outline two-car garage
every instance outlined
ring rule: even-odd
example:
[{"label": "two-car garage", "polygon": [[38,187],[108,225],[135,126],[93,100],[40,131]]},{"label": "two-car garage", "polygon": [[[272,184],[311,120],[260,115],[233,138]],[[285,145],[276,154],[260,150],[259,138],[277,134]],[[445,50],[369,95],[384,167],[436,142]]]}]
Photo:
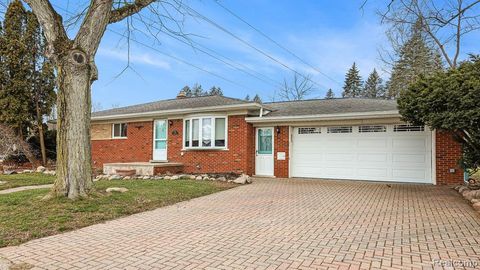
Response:
[{"label": "two-car garage", "polygon": [[290,172],[291,177],[363,180],[403,182],[432,183],[432,132],[423,126],[414,126],[402,124],[390,125],[376,125],[338,126],[309,126],[295,127],[291,129],[291,138],[290,147],[291,151]]}]

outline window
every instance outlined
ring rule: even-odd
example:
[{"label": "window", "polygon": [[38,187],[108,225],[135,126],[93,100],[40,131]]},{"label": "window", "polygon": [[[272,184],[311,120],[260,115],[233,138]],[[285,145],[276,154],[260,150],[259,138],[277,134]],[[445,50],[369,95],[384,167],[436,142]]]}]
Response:
[{"label": "window", "polygon": [[406,125],[395,125],[394,128],[394,132],[405,132],[420,131],[424,131],[424,126],[420,126],[412,125],[404,124]]},{"label": "window", "polygon": [[350,126],[339,126],[337,127],[328,127],[327,129],[327,133],[352,133],[352,127]]},{"label": "window", "polygon": [[386,132],[386,126],[378,125],[368,125],[364,126],[359,126],[359,132],[361,133],[378,132]]},{"label": "window", "polygon": [[319,127],[300,127],[302,128],[298,128],[298,134],[320,134],[321,132],[321,128]]},{"label": "window", "polygon": [[113,138],[127,138],[127,124],[125,123],[115,123],[117,124],[113,124]]},{"label": "window", "polygon": [[191,118],[184,121],[185,128],[184,139],[184,148],[225,148],[226,146],[227,131],[226,126],[226,117],[200,117],[196,118]]}]

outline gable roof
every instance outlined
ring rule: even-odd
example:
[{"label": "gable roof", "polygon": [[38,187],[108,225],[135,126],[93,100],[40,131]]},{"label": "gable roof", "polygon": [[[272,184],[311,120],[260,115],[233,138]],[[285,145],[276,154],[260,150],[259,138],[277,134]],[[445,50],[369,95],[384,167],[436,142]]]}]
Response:
[{"label": "gable roof", "polygon": [[317,99],[297,101],[278,102],[266,103],[264,104],[272,111],[264,116],[265,117],[299,116],[306,115],[319,115],[330,114],[353,113],[380,112],[387,111],[397,111],[397,104],[396,100],[375,99],[363,98],[335,98],[331,99]]},{"label": "gable roof", "polygon": [[123,107],[100,111],[92,113],[92,120],[110,118],[121,116],[133,116],[154,114],[160,114],[170,112],[180,112],[205,108],[234,108],[238,107],[253,108],[259,109],[261,105],[255,102],[215,95],[209,96],[191,97],[163,100],[147,103]]}]

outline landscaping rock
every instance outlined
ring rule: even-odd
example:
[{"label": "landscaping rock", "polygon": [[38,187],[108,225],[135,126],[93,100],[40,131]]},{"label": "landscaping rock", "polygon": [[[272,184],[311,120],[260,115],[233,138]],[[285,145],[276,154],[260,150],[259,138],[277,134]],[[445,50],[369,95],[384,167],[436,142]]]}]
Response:
[{"label": "landscaping rock", "polygon": [[4,174],[7,175],[17,174],[17,172],[15,171],[9,170],[4,171]]},{"label": "landscaping rock", "polygon": [[127,188],[119,187],[109,187],[111,188],[107,188],[106,191],[107,193],[118,192],[123,193],[128,191],[128,189]]},{"label": "landscaping rock", "polygon": [[143,180],[147,180],[151,179],[151,177],[147,175],[148,176],[143,176],[142,178]]},{"label": "landscaping rock", "polygon": [[125,180],[130,180],[131,178],[131,176],[126,176],[122,179]]},{"label": "landscaping rock", "polygon": [[469,188],[465,186],[463,186],[459,188],[458,191],[459,193],[463,194],[464,191],[469,191]]},{"label": "landscaping rock", "polygon": [[186,178],[189,178],[191,180],[195,180],[196,178],[196,176],[194,175],[190,175]]},{"label": "landscaping rock", "polygon": [[20,173],[33,173],[33,170],[31,170],[25,169],[27,170],[24,170]]},{"label": "landscaping rock", "polygon": [[217,181],[222,181],[223,182],[227,181],[226,177],[222,177],[224,176],[217,178]]},{"label": "landscaping rock", "polygon": [[198,176],[194,179],[199,181],[204,179],[203,178],[202,176]]},{"label": "landscaping rock", "polygon": [[164,180],[171,180],[171,176],[168,176],[168,175],[164,177]]},{"label": "landscaping rock", "polygon": [[478,203],[474,203],[472,206],[475,210],[480,212],[480,202],[476,202]]},{"label": "landscaping rock", "polygon": [[208,176],[204,176],[202,180],[204,181],[208,181],[209,179],[209,177]]},{"label": "landscaping rock", "polygon": [[462,185],[458,185],[453,188],[453,189],[457,191],[459,191],[460,188],[464,186]]},{"label": "landscaping rock", "polygon": [[466,191],[461,194],[464,196],[465,200],[466,199],[470,201],[473,199],[477,199],[480,198],[480,190],[468,190],[470,191]]},{"label": "landscaping rock", "polygon": [[110,180],[120,180],[123,178],[121,176],[117,175],[112,175],[107,178]]},{"label": "landscaping rock", "polygon": [[181,178],[177,175],[173,175],[175,176],[171,176],[170,179],[171,180],[177,180]]},{"label": "landscaping rock", "polygon": [[46,169],[44,166],[43,166],[39,166],[36,168],[36,172],[38,173],[42,173],[47,170]]},{"label": "landscaping rock", "polygon": [[56,171],[53,171],[47,170],[43,172],[44,174],[51,175],[56,175]]},{"label": "landscaping rock", "polygon": [[244,184],[251,183],[250,177],[247,175],[243,174],[232,182],[239,184]]}]

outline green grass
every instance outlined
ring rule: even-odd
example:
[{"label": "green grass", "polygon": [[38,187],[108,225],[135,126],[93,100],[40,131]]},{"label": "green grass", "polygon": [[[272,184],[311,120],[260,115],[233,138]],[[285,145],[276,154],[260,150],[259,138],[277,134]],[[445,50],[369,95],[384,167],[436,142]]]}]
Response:
[{"label": "green grass", "polygon": [[[95,182],[95,190],[89,198],[74,201],[64,198],[57,198],[46,201],[41,200],[43,196],[47,194],[47,189],[32,190],[0,195],[0,247],[20,244],[29,240],[68,231],[128,215],[149,210],[217,192],[234,187],[234,184],[219,182],[183,180],[170,181],[163,180],[121,180],[117,181],[101,181]],[[129,188],[127,193],[106,193],[105,189],[112,186]]]},{"label": "green grass", "polygon": [[20,174],[6,175],[0,174],[0,181],[6,181],[6,183],[0,185],[0,190],[3,190],[17,187],[26,186],[41,185],[50,184],[54,182],[55,176],[47,175],[39,173],[30,173],[26,174]]}]

